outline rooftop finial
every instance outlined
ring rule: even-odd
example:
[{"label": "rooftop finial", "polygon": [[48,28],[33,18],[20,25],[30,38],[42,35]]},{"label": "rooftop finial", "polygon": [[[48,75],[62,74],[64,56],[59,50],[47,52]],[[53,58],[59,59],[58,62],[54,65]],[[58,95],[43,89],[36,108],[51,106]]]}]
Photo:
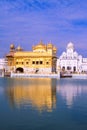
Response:
[{"label": "rooftop finial", "polygon": [[41,39],[39,44],[43,45],[43,43]]}]

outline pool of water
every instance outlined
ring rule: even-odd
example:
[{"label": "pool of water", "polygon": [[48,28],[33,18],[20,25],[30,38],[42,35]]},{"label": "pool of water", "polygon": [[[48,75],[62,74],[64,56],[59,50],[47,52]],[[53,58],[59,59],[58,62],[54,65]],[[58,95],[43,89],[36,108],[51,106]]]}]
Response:
[{"label": "pool of water", "polygon": [[40,78],[28,78],[24,79],[20,78],[0,78],[0,130],[87,130],[87,80],[85,79],[81,80],[71,79],[60,79]]}]

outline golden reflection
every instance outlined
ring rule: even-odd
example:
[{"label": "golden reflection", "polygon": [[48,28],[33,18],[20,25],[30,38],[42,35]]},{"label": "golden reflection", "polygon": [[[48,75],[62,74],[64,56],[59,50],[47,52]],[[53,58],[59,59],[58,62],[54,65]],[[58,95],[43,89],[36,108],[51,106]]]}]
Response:
[{"label": "golden reflection", "polygon": [[52,110],[56,105],[56,79],[42,78],[34,79],[33,78],[29,79],[29,82],[25,83],[27,82],[23,80],[21,84],[21,81],[19,80],[18,84],[15,79],[14,84],[14,85],[10,87],[7,88],[6,94],[8,95],[10,102],[12,105],[16,105],[17,107],[21,107],[21,105],[25,107],[30,105],[31,106],[36,108],[41,111],[43,110],[52,111]]}]

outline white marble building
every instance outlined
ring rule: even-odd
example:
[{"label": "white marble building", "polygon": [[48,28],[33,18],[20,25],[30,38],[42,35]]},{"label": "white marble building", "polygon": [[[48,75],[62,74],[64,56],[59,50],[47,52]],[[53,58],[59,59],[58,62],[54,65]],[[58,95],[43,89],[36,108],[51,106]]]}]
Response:
[{"label": "white marble building", "polygon": [[4,72],[8,71],[7,70],[7,60],[6,62],[5,58],[0,58],[0,77],[4,77]]},{"label": "white marble building", "polygon": [[62,53],[62,54],[57,61],[57,68],[61,67],[60,68],[61,71],[74,72],[87,72],[87,58],[84,58],[76,52],[74,47],[73,43],[69,42],[71,43],[68,43],[66,50],[67,51]]},{"label": "white marble building", "polygon": [[7,62],[5,58],[0,58],[0,70],[4,70],[2,69],[6,70],[7,68]]}]

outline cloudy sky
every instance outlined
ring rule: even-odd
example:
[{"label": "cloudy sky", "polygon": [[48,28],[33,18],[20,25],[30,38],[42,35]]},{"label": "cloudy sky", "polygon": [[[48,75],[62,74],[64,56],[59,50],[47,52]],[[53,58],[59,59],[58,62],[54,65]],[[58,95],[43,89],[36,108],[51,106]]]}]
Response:
[{"label": "cloudy sky", "polygon": [[26,50],[30,50],[32,49],[32,45],[36,45],[41,39],[45,44],[51,41],[58,49],[58,56],[60,56],[61,52],[66,50],[66,47],[69,41],[73,42],[76,50],[77,50],[79,54],[84,55],[82,56],[87,57],[87,0],[0,0],[0,57],[4,56],[9,50],[10,43],[14,43],[16,46],[20,45]]}]

